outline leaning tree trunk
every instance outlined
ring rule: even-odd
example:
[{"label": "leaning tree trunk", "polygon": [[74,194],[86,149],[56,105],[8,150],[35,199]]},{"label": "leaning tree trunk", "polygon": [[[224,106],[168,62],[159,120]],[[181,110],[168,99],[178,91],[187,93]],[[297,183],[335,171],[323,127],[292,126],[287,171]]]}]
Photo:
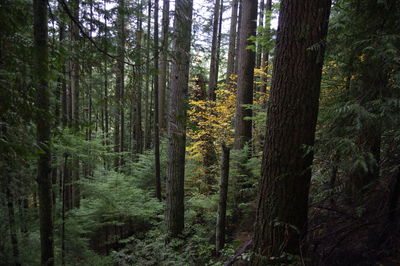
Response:
[{"label": "leaning tree trunk", "polygon": [[50,266],[54,265],[53,237],[52,196],[52,185],[50,173],[51,171],[50,163],[51,159],[51,136],[50,132],[51,116],[49,113],[50,107],[50,99],[48,61],[48,43],[47,45],[48,33],[47,4],[47,0],[34,0],[33,4],[34,10],[34,50],[35,54],[34,69],[34,75],[37,92],[36,106],[38,110],[36,117],[37,131],[37,142],[41,150],[38,161],[38,172],[37,176],[39,200],[40,239],[41,243],[41,266]]},{"label": "leaning tree trunk", "polygon": [[237,97],[236,104],[235,127],[235,140],[234,149],[242,149],[246,142],[250,141],[252,136],[252,124],[251,120],[245,120],[245,117],[252,117],[252,111],[242,105],[246,104],[253,104],[253,84],[255,61],[255,52],[246,48],[254,43],[248,39],[256,34],[257,7],[257,1],[243,1],[242,6],[242,18],[240,26],[239,54],[238,63],[241,69],[238,73]]},{"label": "leaning tree trunk", "polygon": [[173,41],[173,59],[171,75],[171,92],[169,108],[168,135],[169,142],[168,145],[168,161],[166,191],[167,195],[166,204],[166,225],[168,234],[172,237],[178,236],[184,229],[184,180],[185,158],[186,130],[186,114],[188,97],[189,59],[191,35],[193,0],[176,0],[175,5],[176,7],[175,12],[174,29],[175,35]]},{"label": "leaning tree trunk", "polygon": [[[331,0],[282,0],[279,20],[276,51],[271,94],[269,102],[267,128],[264,150],[262,172],[259,188],[257,211],[254,236],[254,255],[252,259],[252,265],[265,265],[269,263],[277,263],[271,257],[279,258],[283,253],[300,255],[302,251],[302,237],[307,233],[307,219],[309,190],[311,175],[311,166],[313,158],[312,148],[314,143],[324,50],[324,42],[326,37]],[[286,263],[285,260],[278,263]]]}]

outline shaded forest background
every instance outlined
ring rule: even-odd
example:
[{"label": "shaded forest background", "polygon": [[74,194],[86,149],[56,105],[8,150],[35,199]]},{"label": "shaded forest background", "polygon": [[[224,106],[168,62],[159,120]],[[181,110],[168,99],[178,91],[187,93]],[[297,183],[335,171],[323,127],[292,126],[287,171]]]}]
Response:
[{"label": "shaded forest background", "polygon": [[0,197],[0,265],[396,265],[400,264],[399,200],[400,194],[400,2],[395,0],[290,0],[228,1],[154,0],[3,0],[0,4]]}]

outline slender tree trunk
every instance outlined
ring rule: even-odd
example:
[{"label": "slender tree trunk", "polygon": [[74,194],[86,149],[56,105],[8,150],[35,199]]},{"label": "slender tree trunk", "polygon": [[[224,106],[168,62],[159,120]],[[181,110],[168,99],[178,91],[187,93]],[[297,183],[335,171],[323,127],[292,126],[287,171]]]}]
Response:
[{"label": "slender tree trunk", "polygon": [[[70,92],[69,99],[70,125],[74,133],[78,133],[80,129],[80,110],[79,106],[80,102],[79,100],[80,90],[80,74],[79,51],[80,53],[79,44],[79,29],[76,23],[72,19],[70,22],[70,37],[72,42],[74,53],[70,61]],[[70,195],[69,202],[71,202],[71,208],[79,207],[80,199],[80,188],[78,183],[79,179],[80,167],[79,159],[75,157],[71,162],[71,166],[70,177],[68,178],[69,184],[68,186],[70,190],[69,197]],[[79,0],[71,0],[71,11],[75,21],[79,21]]]},{"label": "slender tree trunk", "polygon": [[[154,144],[155,166],[155,186],[156,196],[161,202],[161,187],[160,166],[160,141],[159,130],[160,132],[159,117],[160,114],[159,109],[159,86],[157,72],[154,77],[154,101],[155,105],[154,114]],[[155,69],[158,70],[158,60],[159,54],[158,50],[159,46],[158,29],[158,14],[159,4],[158,0],[155,0],[154,17],[154,61]]]},{"label": "slender tree trunk", "polygon": [[215,0],[213,19],[213,26],[212,43],[211,50],[210,71],[209,76],[208,93],[208,97],[211,101],[216,99],[215,89],[216,90],[218,74],[217,71],[217,67],[218,61],[217,63],[218,51],[217,47],[218,45],[218,36],[219,24],[220,4],[221,0]]},{"label": "slender tree trunk", "polygon": [[16,266],[20,266],[21,265],[19,255],[19,250],[17,234],[15,216],[14,200],[10,190],[9,188],[6,188],[6,195],[8,212],[9,224],[10,236],[14,261],[14,265]]},{"label": "slender tree trunk", "polygon": [[[104,127],[105,133],[104,131],[105,139],[106,139],[105,143],[107,146],[109,142],[108,137],[109,139],[109,121],[108,100],[108,57],[104,55],[104,108],[104,121],[105,125]],[[104,49],[107,53],[108,49],[108,44],[107,40],[108,36],[107,17],[106,4],[107,6],[107,0],[104,0],[104,13],[105,11],[104,20],[104,25],[105,23],[104,30]]]},{"label": "slender tree trunk", "polygon": [[172,237],[178,236],[184,228],[184,182],[186,131],[186,118],[189,71],[189,60],[193,4],[193,0],[176,0],[175,4],[176,8],[175,11],[174,30],[175,34],[173,42],[173,61],[171,75],[171,92],[169,108],[168,135],[169,142],[168,145],[168,154],[167,181],[166,188],[167,192],[166,209],[166,226],[168,234]]},{"label": "slender tree trunk", "polygon": [[68,168],[68,156],[66,153],[64,156],[63,176],[61,182],[61,187],[62,191],[61,196],[62,201],[61,218],[61,223],[62,221],[61,228],[61,237],[60,235],[61,241],[61,265],[64,266],[65,264],[65,252],[66,254],[65,245],[65,216],[67,205],[66,181],[66,177],[68,173],[67,166]]},{"label": "slender tree trunk", "polygon": [[160,132],[164,132],[166,128],[166,117],[165,112],[166,92],[167,76],[168,54],[168,38],[169,32],[168,34],[169,26],[169,0],[163,0],[162,25],[162,38],[160,59],[159,74],[159,108],[158,112],[159,116]]},{"label": "slender tree trunk", "polygon": [[151,30],[151,1],[148,1],[148,13],[147,28],[146,51],[146,75],[145,94],[144,98],[145,102],[145,107],[144,105],[145,110],[144,117],[145,117],[144,124],[144,149],[150,149],[152,134],[151,136],[150,115],[150,111],[151,113],[149,100],[150,96],[150,82],[151,78],[150,71],[150,52]]},{"label": "slender tree trunk", "polygon": [[234,74],[238,74],[239,62],[239,52],[240,42],[240,38],[242,21],[243,7],[243,1],[245,0],[238,0],[239,4],[239,8],[238,21],[237,37],[236,42],[235,54],[236,58],[234,62]]},{"label": "slender tree trunk", "polygon": [[[71,85],[71,93],[72,125],[74,130],[77,131],[79,130],[79,117],[80,113],[79,104],[80,80],[80,74],[79,57],[78,52],[79,54],[79,29],[77,25],[71,19],[71,37],[73,44],[75,53],[72,60],[71,75],[72,80]],[[73,16],[76,21],[79,21],[79,0],[71,0],[71,5]]]},{"label": "slender tree trunk", "polygon": [[[61,68],[60,70],[61,76],[59,80],[60,93],[61,99],[60,98],[61,104],[61,124],[63,128],[67,127],[68,123],[67,102],[67,95],[66,74],[66,64],[65,57],[61,55],[60,61],[61,59]],[[60,46],[65,45],[63,44],[65,37],[65,26],[63,18],[64,17],[60,17],[59,32],[59,38]],[[62,10],[62,7],[59,7],[60,11]]]},{"label": "slender tree trunk", "polygon": [[238,63],[240,65],[241,69],[238,74],[237,97],[236,104],[235,127],[235,140],[234,149],[242,149],[246,143],[250,141],[252,137],[252,124],[251,120],[245,120],[245,117],[251,117],[252,113],[251,109],[244,107],[243,104],[253,104],[253,84],[255,60],[255,52],[246,48],[254,42],[248,40],[250,36],[254,36],[256,31],[257,9],[257,1],[253,1],[244,1],[242,4],[243,15],[240,27],[239,54]]},{"label": "slender tree trunk", "polygon": [[217,46],[216,69],[216,86],[217,86],[219,74],[220,60],[220,51],[222,36],[222,30],[223,14],[224,10],[223,3],[224,0],[220,0],[220,9],[219,18],[218,29]]},{"label": "slender tree trunk", "polygon": [[227,75],[226,80],[229,81],[232,74],[234,74],[235,60],[236,47],[237,29],[238,8],[239,0],[233,0],[232,3],[232,9],[231,20],[229,38],[228,58],[227,61]]},{"label": "slender tree trunk", "polygon": [[[301,244],[302,237],[307,233],[307,219],[309,188],[311,176],[311,166],[313,158],[312,148],[314,143],[323,58],[325,48],[322,44],[317,50],[309,50],[311,46],[324,41],[326,37],[331,1],[327,0],[283,0],[281,4],[278,29],[276,52],[271,93],[269,103],[267,128],[262,167],[262,175],[259,188],[257,211],[254,235],[254,255],[252,259],[252,265],[265,265],[269,263],[287,263],[288,258],[279,259],[271,261],[271,257],[279,258],[283,253],[295,254],[300,255],[304,248]],[[299,32],[303,32],[302,38],[298,37]]]},{"label": "slender tree trunk", "polygon": [[[124,149],[123,145],[124,133],[124,112],[123,108],[124,96],[124,74],[125,40],[125,20],[124,16],[125,2],[124,0],[118,0],[118,7],[117,28],[118,26],[117,35],[118,44],[117,51],[117,56],[116,83],[115,95],[116,109],[115,117],[114,134],[114,152],[121,153]],[[114,165],[117,170],[121,165],[121,155],[119,154],[116,157]]]},{"label": "slender tree trunk", "polygon": [[[261,62],[261,68],[262,68],[264,72],[268,74],[269,60],[269,49],[268,47],[264,47]],[[267,0],[265,7],[265,10],[269,13],[266,17],[265,24],[267,28],[265,29],[269,32],[270,30],[270,26],[271,18],[270,14],[272,10],[272,0]],[[262,77],[261,80],[262,82],[260,88],[260,92],[265,93],[266,93],[267,84],[267,80],[268,81],[266,77]],[[262,107],[265,107],[266,102],[264,102]]]},{"label": "slender tree trunk", "polygon": [[[133,126],[134,130],[133,135],[133,152],[135,155],[143,153],[143,140],[142,117],[142,78],[143,74],[142,69],[142,52],[141,54],[142,46],[142,34],[143,36],[142,27],[142,18],[138,12],[138,29],[136,37],[137,62],[138,66],[134,67],[133,71],[134,73],[134,98],[133,96],[134,102],[132,103],[133,107]],[[140,3],[139,12],[143,9]]]},{"label": "slender tree trunk", "polygon": [[224,247],[225,243],[226,214],[227,202],[228,189],[229,169],[229,165],[230,149],[224,145],[222,147],[221,171],[220,191],[219,196],[219,201],[217,217],[216,232],[216,252],[219,252]]},{"label": "slender tree trunk", "polygon": [[51,134],[50,130],[51,120],[49,112],[50,108],[50,91],[48,85],[49,80],[48,65],[48,43],[47,45],[48,36],[47,1],[43,0],[34,0],[33,4],[34,10],[34,49],[35,53],[34,70],[34,74],[37,93],[36,105],[38,110],[36,117],[37,129],[37,142],[42,151],[39,155],[38,164],[38,171],[37,180],[38,184],[39,204],[40,235],[41,245],[41,266],[50,266],[54,265],[53,236],[52,195],[52,186],[50,174],[51,170],[50,164],[51,158]]},{"label": "slender tree trunk", "polygon": [[[258,30],[257,35],[260,36],[261,36],[262,32],[261,34],[260,29],[262,29],[264,25],[264,11],[265,6],[264,4],[264,0],[261,0],[260,3],[259,7],[258,22]],[[260,68],[261,64],[262,52],[263,54],[262,44],[258,42],[257,44],[256,51],[256,57],[255,66],[256,68]]]}]

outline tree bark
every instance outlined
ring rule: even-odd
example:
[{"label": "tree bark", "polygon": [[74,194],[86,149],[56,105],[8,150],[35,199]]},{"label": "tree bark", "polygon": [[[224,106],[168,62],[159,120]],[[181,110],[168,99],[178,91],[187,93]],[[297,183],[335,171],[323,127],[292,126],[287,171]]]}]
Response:
[{"label": "tree bark", "polygon": [[218,74],[217,68],[218,62],[217,60],[218,56],[218,36],[219,24],[220,4],[221,0],[215,0],[213,19],[213,26],[212,41],[211,52],[210,69],[209,76],[208,93],[208,97],[211,101],[216,99],[215,89],[216,90]]},{"label": "tree bark", "polygon": [[145,102],[145,107],[144,105],[145,110],[144,115],[145,118],[144,123],[144,149],[150,149],[152,136],[151,133],[151,127],[150,123],[151,111],[150,109],[151,105],[149,102],[150,95],[150,85],[151,81],[150,68],[150,58],[151,26],[151,1],[148,1],[148,10],[147,29],[146,52],[146,61],[147,59],[146,68],[146,75],[145,94],[144,98]]},{"label": "tree bark", "polygon": [[114,152],[119,153],[116,157],[114,164],[115,168],[117,169],[121,166],[122,158],[120,154],[124,149],[124,103],[124,72],[125,42],[125,1],[123,0],[118,0],[117,35],[118,44],[117,49],[117,54],[118,60],[116,63],[116,84],[115,95],[116,107],[114,133]]},{"label": "tree bark", "polygon": [[231,20],[229,38],[228,58],[227,61],[227,73],[226,80],[230,82],[230,77],[233,73],[234,75],[235,61],[236,46],[237,30],[238,8],[239,0],[233,0],[232,3],[232,9]]},{"label": "tree bark", "polygon": [[[264,25],[264,13],[265,9],[264,0],[261,0],[260,3],[259,7],[258,22],[258,30],[257,35],[260,36],[262,35],[262,32],[260,32],[260,29],[262,29]],[[259,42],[257,43],[256,52],[256,61],[255,66],[256,68],[260,68],[261,64],[261,61],[263,50],[262,44]]]},{"label": "tree bark", "polygon": [[48,43],[47,45],[48,36],[47,1],[43,0],[33,0],[34,14],[34,51],[35,55],[34,68],[34,75],[37,92],[36,104],[38,111],[36,115],[37,133],[37,144],[41,149],[41,153],[39,153],[37,181],[38,183],[39,207],[40,232],[41,250],[41,266],[50,266],[54,265],[54,257],[52,203],[52,186],[50,172],[51,174],[50,160],[51,162],[51,134],[50,130],[51,120],[49,112],[50,108],[50,91],[48,85],[49,80],[48,61]]},{"label": "tree bark", "polygon": [[[105,133],[104,131],[105,139],[105,143],[107,146],[109,142],[108,137],[109,139],[109,120],[108,99],[108,57],[104,55],[104,108],[104,127]],[[105,23],[104,30],[104,49],[107,53],[108,49],[108,43],[107,39],[108,33],[107,20],[108,22],[107,15],[107,9],[106,11],[107,0],[104,0],[104,13],[105,11],[104,20],[104,25]]]},{"label": "tree bark", "polygon": [[168,32],[169,28],[169,9],[170,5],[169,0],[163,0],[162,31],[162,38],[160,59],[159,74],[158,79],[159,77],[159,107],[158,111],[159,121],[159,127],[161,132],[165,131],[166,127],[166,118],[165,114],[166,108],[165,104],[166,100],[166,89],[167,77],[168,55],[168,40],[169,36]]},{"label": "tree bark", "polygon": [[193,0],[176,0],[176,4],[174,24],[174,29],[175,35],[173,41],[173,61],[171,75],[171,92],[169,108],[168,135],[168,161],[166,190],[167,194],[166,207],[166,223],[167,231],[170,237],[176,237],[184,230],[184,181],[186,132],[186,115],[188,96],[189,60],[193,4]]},{"label": "tree bark", "polygon": [[[159,82],[158,77],[156,72],[154,78],[154,103],[155,107],[154,112],[154,144],[155,166],[155,195],[161,202],[161,186],[160,165],[160,128],[159,119],[163,119],[163,117],[160,117],[159,96]],[[154,17],[154,61],[156,71],[158,68],[159,53],[158,51],[159,47],[158,28],[158,17],[159,1],[155,0]]]},{"label": "tree bark", "polygon": [[221,170],[221,177],[220,186],[219,201],[217,217],[216,232],[216,252],[218,252],[224,248],[225,242],[226,215],[227,203],[228,188],[229,170],[229,165],[230,149],[224,145],[222,147]]},{"label": "tree bark", "polygon": [[242,22],[243,6],[243,0],[238,0],[239,4],[238,24],[237,35],[235,53],[236,59],[234,62],[234,74],[238,74],[238,63],[239,52],[240,42],[240,38],[241,30],[240,32]]},{"label": "tree bark", "polygon": [[[261,67],[264,72],[268,74],[269,58],[269,51],[268,47],[264,47],[264,48],[261,61]],[[260,88],[260,92],[265,93],[266,93],[267,83],[267,79],[266,77],[262,77],[261,80],[262,82]],[[270,13],[271,13],[272,9],[272,0],[267,0],[265,7],[265,10]],[[268,28],[265,30],[270,31],[270,25],[271,17],[267,15],[265,21],[266,27]],[[266,102],[262,103],[265,108],[265,103]]]},{"label": "tree bark", "polygon": [[255,52],[246,48],[250,45],[255,45],[252,41],[248,40],[250,36],[254,36],[256,32],[257,8],[257,1],[253,0],[254,1],[244,1],[242,4],[243,17],[240,26],[239,52],[238,65],[240,65],[241,70],[238,74],[237,96],[236,103],[235,128],[235,140],[234,149],[242,149],[246,143],[250,141],[252,137],[252,124],[251,120],[245,120],[245,117],[252,117],[252,112],[249,108],[243,107],[243,104],[253,104],[253,84],[255,60]]},{"label": "tree bark", "polygon": [[142,52],[141,54],[142,46],[142,37],[143,33],[142,28],[142,19],[139,13],[142,9],[141,3],[140,5],[138,15],[138,21],[136,39],[137,61],[136,59],[137,65],[133,69],[134,76],[133,79],[134,86],[133,91],[132,113],[132,125],[133,129],[132,148],[132,152],[135,158],[137,158],[137,154],[143,153],[143,140],[142,117],[142,78],[143,74],[142,67]]},{"label": "tree bark", "polygon": [[[267,128],[262,167],[262,176],[260,180],[254,238],[252,265],[264,265],[268,263],[286,263],[289,258],[282,258],[282,261],[275,261],[270,257],[279,257],[284,253],[300,255],[303,249],[301,240],[307,231],[307,218],[309,189],[313,156],[312,149],[314,142],[324,50],[324,43],[326,36],[331,3],[331,0],[283,0],[281,5],[276,46],[276,52],[271,93],[269,102]],[[315,45],[319,46],[313,49]]]}]

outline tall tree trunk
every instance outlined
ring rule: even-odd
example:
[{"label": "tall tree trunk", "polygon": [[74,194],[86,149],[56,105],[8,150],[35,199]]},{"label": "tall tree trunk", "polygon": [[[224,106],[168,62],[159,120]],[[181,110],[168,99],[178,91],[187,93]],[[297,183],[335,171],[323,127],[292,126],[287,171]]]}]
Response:
[{"label": "tall tree trunk", "polygon": [[[213,18],[213,27],[212,46],[211,53],[210,68],[208,88],[208,96],[209,104],[208,108],[212,107],[213,103],[216,99],[216,93],[218,77],[219,65],[219,54],[221,39],[221,35],[223,8],[223,0],[216,0],[215,2]],[[214,141],[214,137],[209,134],[203,136],[205,154],[203,156],[203,163],[205,170],[205,181],[208,186],[208,190],[210,191],[211,186],[214,182],[213,174],[211,170],[213,166],[217,160],[217,155],[215,150]]]},{"label": "tall tree trunk", "polygon": [[216,232],[216,252],[219,252],[224,247],[225,243],[225,238],[226,216],[227,200],[228,190],[229,168],[230,149],[223,144],[222,148],[221,171],[220,191],[219,196],[219,201],[217,217]]},{"label": "tall tree trunk", "polygon": [[256,32],[257,8],[257,1],[244,1],[242,9],[243,15],[240,27],[239,54],[238,63],[241,69],[238,74],[237,97],[236,103],[235,126],[235,140],[234,149],[242,149],[246,142],[250,141],[252,137],[252,124],[251,120],[245,120],[245,117],[252,117],[252,110],[243,106],[243,104],[253,104],[253,84],[255,60],[255,52],[246,48],[254,42],[248,40],[250,36],[254,36]]},{"label": "tall tree trunk", "polygon": [[229,81],[232,74],[234,74],[235,60],[236,47],[237,29],[238,8],[239,0],[233,0],[232,3],[232,9],[231,20],[229,38],[228,58],[227,61],[227,75],[226,80]]},{"label": "tall tree trunk", "polygon": [[239,56],[240,38],[242,21],[243,9],[243,0],[238,0],[239,4],[239,5],[238,24],[236,44],[235,53],[236,59],[234,62],[234,74],[238,74],[238,70],[239,66],[238,67],[239,61],[238,61]]},{"label": "tall tree trunk", "polygon": [[[264,47],[261,62],[261,66],[262,70],[266,73],[268,73],[269,59],[269,49],[268,47]],[[268,13],[266,17],[265,22],[267,32],[271,31],[270,30],[270,28],[271,16],[268,14],[271,14],[272,8],[272,0],[267,0],[265,7],[265,11],[269,12]],[[260,88],[260,92],[265,93],[266,93],[267,83],[267,78],[262,76],[261,80],[262,82]],[[263,103],[264,108],[266,103],[266,102]]]},{"label": "tall tree trunk", "polygon": [[[262,29],[264,25],[264,11],[265,6],[264,4],[264,0],[261,0],[260,3],[259,7],[258,22],[258,30],[257,35],[260,36],[262,35]],[[257,44],[256,51],[256,61],[255,66],[256,68],[260,68],[261,64],[263,49],[262,45],[259,41]],[[261,33],[260,31],[261,29]]]},{"label": "tall tree trunk", "polygon": [[165,116],[166,108],[165,104],[166,100],[166,89],[167,77],[168,55],[168,38],[169,32],[168,34],[169,26],[169,0],[163,0],[162,31],[162,38],[160,59],[159,74],[159,106],[158,110],[159,118],[159,127],[161,132],[165,131],[166,127],[166,114]]},{"label": "tall tree trunk", "polygon": [[[269,261],[271,257],[280,257],[283,253],[296,254],[301,254],[301,240],[307,231],[307,218],[309,189],[313,156],[312,149],[314,142],[323,59],[325,47],[321,45],[316,49],[308,49],[313,45],[324,42],[326,36],[331,3],[331,0],[282,0],[276,45],[276,52],[271,93],[269,102],[267,128],[262,167],[262,176],[260,180],[254,238],[254,255],[252,259],[252,265],[264,265],[271,262],[276,263],[278,261]],[[299,38],[299,32],[302,32],[302,38]]]},{"label": "tall tree trunk", "polygon": [[[115,95],[116,107],[114,133],[114,151],[117,153],[122,153],[124,149],[123,145],[124,135],[124,110],[123,106],[124,98],[124,74],[125,40],[125,20],[124,16],[125,2],[124,0],[118,0],[117,35],[118,44],[117,49],[117,58],[116,67],[117,65],[116,74],[116,84]],[[121,165],[122,159],[120,154],[117,154],[114,165],[117,170]]]},{"label": "tall tree trunk", "polygon": [[[80,110],[79,106],[80,102],[79,100],[80,88],[80,74],[79,51],[80,53],[79,44],[79,27],[75,22],[71,20],[70,23],[71,27],[71,40],[73,44],[74,54],[71,61],[71,70],[70,95],[71,102],[70,100],[71,125],[74,132],[78,134],[80,127]],[[79,207],[80,201],[80,187],[78,183],[79,179],[80,167],[79,159],[75,156],[71,163],[71,177],[69,181],[71,181],[69,187],[71,191],[71,196],[70,200],[73,208],[75,207]],[[71,6],[72,14],[74,18],[78,23],[79,19],[79,0],[71,0]]]},{"label": "tall tree trunk", "polygon": [[208,93],[208,97],[211,101],[216,99],[215,89],[216,90],[218,74],[217,69],[218,60],[217,62],[218,52],[218,36],[219,24],[220,4],[221,0],[215,0],[213,19],[213,26],[212,41],[211,52],[210,69],[209,76]]},{"label": "tall tree trunk", "polygon": [[184,182],[186,131],[186,117],[189,71],[189,60],[193,4],[193,0],[176,0],[175,4],[176,6],[175,12],[174,27],[175,36],[173,42],[173,61],[171,75],[171,92],[169,108],[168,135],[169,142],[168,145],[168,157],[167,178],[166,191],[167,195],[166,206],[166,225],[168,234],[172,237],[178,236],[184,228]]},{"label": "tall tree trunk", "polygon": [[[104,104],[104,124],[105,122],[104,129],[105,131],[103,132],[105,136],[105,140],[106,139],[105,143],[107,146],[109,142],[108,137],[109,139],[109,120],[108,99],[108,57],[104,55],[104,100],[103,98]],[[107,0],[104,0],[104,13],[105,11],[104,18],[104,49],[107,53],[108,49],[108,43],[107,39],[108,33],[107,20],[108,22],[107,15],[107,9],[106,11]]]},{"label": "tall tree trunk", "polygon": [[51,120],[49,112],[50,108],[50,91],[48,85],[49,80],[48,61],[48,43],[47,45],[48,36],[47,1],[43,0],[33,0],[34,14],[34,50],[35,54],[34,69],[34,74],[37,93],[36,105],[38,110],[36,117],[37,129],[37,144],[41,149],[41,153],[39,153],[37,183],[38,181],[39,207],[40,230],[41,250],[41,266],[50,266],[54,265],[54,258],[52,202],[52,186],[50,173],[51,173],[50,161],[51,159],[51,134],[50,130]]},{"label": "tall tree trunk", "polygon": [[219,21],[218,26],[218,30],[217,45],[216,68],[216,85],[217,87],[219,73],[220,61],[220,51],[222,36],[222,30],[223,14],[224,10],[223,1],[225,0],[221,0],[220,5]]},{"label": "tall tree trunk", "polygon": [[[67,127],[68,123],[67,102],[67,95],[66,74],[66,64],[65,57],[61,55],[60,59],[61,61],[60,66],[61,64],[61,68],[60,70],[61,76],[59,80],[60,93],[61,100],[60,98],[61,104],[61,124],[63,128]],[[60,46],[64,45],[63,40],[64,42],[65,36],[65,24],[63,18],[64,17],[60,17],[59,30],[59,40]],[[60,12],[62,11],[62,7],[60,5],[59,8]]]},{"label": "tall tree trunk", "polygon": [[[71,39],[73,43],[74,49],[74,53],[72,61],[71,74],[71,102],[72,126],[75,131],[79,131],[79,111],[80,113],[79,106],[80,78],[79,51],[79,30],[78,26],[75,22],[71,20]],[[75,21],[79,21],[79,0],[71,0],[71,4],[72,14],[75,20]]]},{"label": "tall tree trunk", "polygon": [[[142,19],[140,13],[138,14],[138,28],[136,36],[137,64],[133,69],[134,77],[133,76],[134,83],[133,94],[134,92],[133,103],[133,110],[132,114],[133,118],[132,125],[133,123],[133,137],[132,141],[133,147],[132,151],[135,158],[139,154],[143,153],[143,140],[142,117],[142,78],[143,74],[142,69],[142,52],[141,54],[142,46],[142,37],[143,33],[142,28]],[[143,9],[141,3],[139,7],[139,12]]]},{"label": "tall tree trunk", "polygon": [[[160,138],[159,134],[160,130],[159,119],[160,119],[159,104],[159,82],[157,72],[154,77],[154,101],[155,105],[154,114],[154,144],[155,166],[155,183],[156,187],[155,188],[156,196],[161,202],[161,188],[160,165]],[[158,0],[155,0],[154,17],[154,63],[156,71],[158,68],[158,60],[159,54],[158,50],[159,46],[158,29],[158,14],[159,4]]]},{"label": "tall tree trunk", "polygon": [[151,79],[150,70],[150,52],[151,30],[151,1],[148,1],[148,13],[147,28],[146,51],[146,75],[145,94],[144,98],[145,102],[145,107],[144,105],[145,110],[144,117],[144,149],[150,149],[152,134],[151,136],[150,115],[150,111],[151,113],[149,100],[150,96],[150,83]]}]

